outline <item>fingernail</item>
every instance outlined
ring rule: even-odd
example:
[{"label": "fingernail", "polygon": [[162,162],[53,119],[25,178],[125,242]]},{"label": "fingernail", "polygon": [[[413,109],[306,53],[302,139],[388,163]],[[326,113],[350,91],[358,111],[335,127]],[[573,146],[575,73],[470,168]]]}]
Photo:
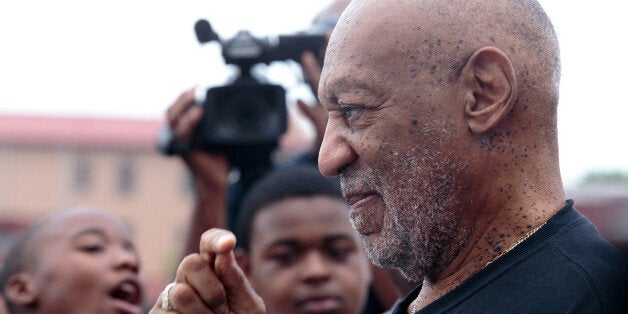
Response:
[{"label": "fingernail", "polygon": [[216,242],[218,246],[222,246],[227,240],[227,236],[225,235],[221,235],[217,240],[217,242]]},{"label": "fingernail", "polygon": [[218,248],[223,249],[223,248],[226,244],[224,243],[230,242],[232,238],[230,235],[222,235],[217,239],[216,243]]}]

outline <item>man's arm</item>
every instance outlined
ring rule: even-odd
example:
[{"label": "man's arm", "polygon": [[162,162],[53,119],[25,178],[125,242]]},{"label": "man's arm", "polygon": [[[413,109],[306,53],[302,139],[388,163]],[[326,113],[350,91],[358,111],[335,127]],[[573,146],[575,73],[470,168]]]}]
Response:
[{"label": "man's arm", "polygon": [[[183,256],[197,252],[201,234],[211,228],[226,228],[227,224],[226,210],[229,164],[227,158],[220,153],[212,154],[206,152],[192,150],[181,157],[193,177],[196,197],[193,211],[190,217],[190,222],[184,250]],[[180,140],[187,141],[191,139],[194,129],[201,120],[203,113],[202,107],[195,104],[194,89],[189,89],[180,95],[167,111],[167,121],[174,135]]]}]

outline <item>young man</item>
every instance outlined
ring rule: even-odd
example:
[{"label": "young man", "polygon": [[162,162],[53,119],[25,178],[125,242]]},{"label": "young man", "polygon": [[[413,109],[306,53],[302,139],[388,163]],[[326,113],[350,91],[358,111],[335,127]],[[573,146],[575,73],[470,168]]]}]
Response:
[{"label": "young man", "polygon": [[365,305],[370,281],[370,267],[357,236],[347,219],[348,208],[341,195],[337,181],[323,177],[315,166],[303,166],[278,170],[257,182],[244,199],[239,224],[240,264],[250,280],[256,292],[262,297],[269,313],[361,313]]},{"label": "young man", "polygon": [[138,257],[128,231],[117,219],[103,212],[86,209],[69,209],[54,214],[32,225],[9,252],[0,275],[0,285],[10,313],[78,313],[142,313],[143,286],[138,276],[139,268]]},{"label": "young man", "polygon": [[[336,180],[323,177],[315,166],[295,166],[273,171],[255,183],[244,199],[239,222],[239,243],[234,255],[255,292],[261,297],[268,313],[319,313],[358,314],[362,312],[366,304],[371,277],[370,265],[364,253],[358,238],[347,218],[348,208],[341,194]],[[179,268],[175,286],[169,290],[169,310],[184,313],[195,312],[177,299],[176,294],[188,293],[199,299],[205,296],[201,289],[190,291],[184,277],[190,278],[191,274],[182,275],[187,270],[197,268],[190,266],[202,259],[202,254],[192,254],[184,259]],[[159,313],[163,304],[159,303],[152,312]]]}]

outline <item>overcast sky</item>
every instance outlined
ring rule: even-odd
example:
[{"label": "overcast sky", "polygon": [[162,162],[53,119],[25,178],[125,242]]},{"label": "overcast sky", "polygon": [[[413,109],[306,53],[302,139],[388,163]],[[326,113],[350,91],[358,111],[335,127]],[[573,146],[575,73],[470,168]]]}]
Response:
[{"label": "overcast sky", "polygon": [[[214,45],[199,46],[193,31],[193,25],[200,18],[208,19],[223,38],[231,38],[239,29],[247,29],[259,36],[292,33],[307,28],[315,13],[327,4],[329,0],[260,0],[199,1],[116,0],[104,1],[66,0],[0,1],[0,113],[41,114],[120,117],[160,118],[167,107],[183,90],[191,86],[220,84],[227,73]],[[628,170],[628,101],[626,97],[628,65],[626,61],[626,45],[628,25],[628,3],[622,0],[543,0],[543,4],[555,24],[561,44],[563,67],[559,113],[559,134],[563,177],[568,186],[574,186],[586,172],[593,171]],[[297,73],[295,67],[284,67],[271,73],[275,78]],[[299,86],[299,80],[293,78],[286,87]]]}]

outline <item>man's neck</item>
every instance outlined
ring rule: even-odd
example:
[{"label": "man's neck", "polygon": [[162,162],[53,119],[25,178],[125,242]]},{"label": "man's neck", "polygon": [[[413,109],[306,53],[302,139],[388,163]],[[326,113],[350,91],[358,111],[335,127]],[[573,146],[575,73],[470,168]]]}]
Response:
[{"label": "man's neck", "polygon": [[485,215],[477,218],[475,223],[471,228],[471,233],[466,243],[457,255],[439,275],[436,280],[426,278],[416,300],[412,302],[408,310],[410,312],[414,309],[418,310],[423,308],[457,287],[479,271],[515,247],[545,224],[552,216],[564,206],[564,200],[545,202],[540,199],[532,204],[527,204],[523,202],[512,204],[513,208],[502,208],[489,215]]}]

